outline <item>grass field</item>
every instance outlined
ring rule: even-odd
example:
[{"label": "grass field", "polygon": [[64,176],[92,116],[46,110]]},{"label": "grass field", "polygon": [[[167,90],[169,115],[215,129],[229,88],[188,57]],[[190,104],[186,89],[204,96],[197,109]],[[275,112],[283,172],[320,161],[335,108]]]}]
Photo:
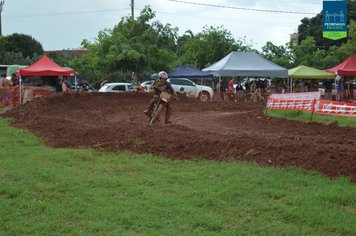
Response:
[{"label": "grass field", "polygon": [[343,235],[356,235],[356,185],[349,182],[344,178],[331,180],[318,174],[294,169],[263,168],[252,164],[235,162],[221,163],[200,160],[186,161],[175,161],[149,155],[139,155],[127,152],[109,153],[80,149],[55,149],[46,147],[31,133],[8,126],[9,120],[0,119],[0,235],[61,235],[65,234],[102,235],[142,234],[155,235]]},{"label": "grass field", "polygon": [[[277,110],[268,110],[267,113],[268,116],[280,118],[284,118],[288,119],[301,121],[306,122],[310,122],[311,120],[311,113],[309,112],[299,111]],[[328,115],[324,115],[314,114],[312,120],[314,122],[330,124],[330,123],[337,122],[339,126],[356,126],[356,118],[354,117],[347,117]]]}]

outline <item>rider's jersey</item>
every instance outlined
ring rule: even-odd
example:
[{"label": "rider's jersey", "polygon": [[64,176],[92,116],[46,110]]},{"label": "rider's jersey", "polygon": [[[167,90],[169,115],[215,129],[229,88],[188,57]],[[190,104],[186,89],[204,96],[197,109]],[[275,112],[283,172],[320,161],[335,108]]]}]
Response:
[{"label": "rider's jersey", "polygon": [[163,80],[159,78],[160,79],[155,80],[152,86],[153,86],[154,90],[156,95],[158,95],[163,91],[167,92],[171,94],[174,94],[174,91],[169,81]]}]

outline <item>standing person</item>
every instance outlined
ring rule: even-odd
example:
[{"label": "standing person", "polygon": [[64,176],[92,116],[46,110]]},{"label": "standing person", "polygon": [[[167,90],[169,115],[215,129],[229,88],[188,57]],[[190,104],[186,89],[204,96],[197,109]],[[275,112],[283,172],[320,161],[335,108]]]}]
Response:
[{"label": "standing person", "polygon": [[299,87],[300,92],[305,92],[305,85],[304,80],[300,80],[299,82],[299,86],[300,88]]},{"label": "standing person", "polygon": [[244,90],[245,96],[245,101],[248,101],[250,98],[250,91],[251,93],[250,88],[251,83],[249,79],[247,79],[245,83],[245,92]]},{"label": "standing person", "polygon": [[234,89],[233,84],[234,86],[234,82],[233,77],[230,81],[229,79],[228,86],[228,92],[229,100],[232,101],[234,100]]},{"label": "standing person", "polygon": [[14,86],[20,85],[19,84],[19,80],[15,73],[13,73],[11,78],[13,85]]},{"label": "standing person", "polygon": [[240,82],[238,82],[236,88],[236,100],[242,100],[243,98],[243,91],[244,91],[243,87]]},{"label": "standing person", "polygon": [[328,80],[324,81],[324,88],[325,90],[324,95],[324,99],[327,100],[332,100],[332,81]]},{"label": "standing person", "polygon": [[345,89],[345,85],[344,78],[342,75],[337,82],[337,101],[344,101]]},{"label": "standing person", "polygon": [[12,102],[13,106],[15,106],[19,105],[20,101],[20,97],[19,84],[19,80],[15,73],[13,73],[12,76],[12,87],[11,91],[12,97]]},{"label": "standing person", "polygon": [[221,101],[220,88],[220,82],[219,80],[216,84],[214,92],[214,101],[220,102]]},{"label": "standing person", "polygon": [[142,93],[143,92],[143,88],[140,81],[138,81],[138,85],[137,90],[138,93]]},{"label": "standing person", "polygon": [[225,84],[223,80],[220,80],[220,92],[221,100],[224,101],[225,101],[225,98],[226,88]]},{"label": "standing person", "polygon": [[11,91],[12,81],[7,79],[5,74],[4,73],[1,77],[1,80],[0,84],[1,90],[0,90],[2,101],[3,99],[4,106],[8,106],[10,105],[10,101],[12,97],[11,95]]},{"label": "standing person", "polygon": [[258,102],[261,101],[262,96],[263,82],[259,79],[258,78],[256,85],[255,98]]},{"label": "standing person", "polygon": [[65,77],[62,77],[61,83],[62,91],[63,93],[67,93],[71,91],[71,90],[68,85],[67,80]]},{"label": "standing person", "polygon": [[354,85],[351,80],[350,85],[350,96],[352,102],[354,99]]},{"label": "standing person", "polygon": [[[158,73],[158,79],[156,79],[152,85],[154,89],[154,96],[151,100],[149,104],[147,109],[144,112],[144,114],[149,115],[154,106],[155,102],[159,101],[159,97],[162,92],[166,92],[172,95],[174,94],[174,91],[171,85],[167,80],[168,78],[168,74],[164,71],[162,71]],[[166,106],[165,113],[165,124],[167,124],[171,123],[169,120],[172,113],[172,108],[169,102],[168,102]]]}]

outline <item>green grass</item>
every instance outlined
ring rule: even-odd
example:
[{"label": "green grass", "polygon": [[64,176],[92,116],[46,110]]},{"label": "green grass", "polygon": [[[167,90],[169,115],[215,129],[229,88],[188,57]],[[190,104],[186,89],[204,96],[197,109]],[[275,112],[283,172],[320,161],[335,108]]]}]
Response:
[{"label": "green grass", "polygon": [[54,149],[43,146],[37,138],[29,132],[13,128],[8,126],[9,120],[0,119],[0,235],[61,235],[65,234],[100,235],[270,235],[354,235],[356,231],[356,185],[343,178],[332,180],[315,173],[292,169],[263,168],[252,164],[235,162],[221,163],[200,160],[186,161],[175,161],[148,155],[141,155],[125,152],[115,154],[82,149]]},{"label": "green grass", "polygon": [[[267,110],[267,115],[271,117],[284,118],[288,119],[301,121],[306,122],[310,122],[311,120],[311,113],[303,111],[298,111],[278,110]],[[356,126],[356,118],[354,117],[344,117],[340,116],[326,115],[314,114],[313,117],[312,121],[314,122],[330,124],[330,123],[337,122],[339,126]]]}]

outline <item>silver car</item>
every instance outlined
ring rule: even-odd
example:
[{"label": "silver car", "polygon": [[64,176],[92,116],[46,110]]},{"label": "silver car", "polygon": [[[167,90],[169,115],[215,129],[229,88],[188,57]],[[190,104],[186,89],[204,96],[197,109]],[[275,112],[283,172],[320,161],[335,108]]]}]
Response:
[{"label": "silver car", "polygon": [[127,92],[134,91],[132,83],[128,83],[118,82],[116,83],[107,83],[102,86],[98,91],[99,92]]}]

